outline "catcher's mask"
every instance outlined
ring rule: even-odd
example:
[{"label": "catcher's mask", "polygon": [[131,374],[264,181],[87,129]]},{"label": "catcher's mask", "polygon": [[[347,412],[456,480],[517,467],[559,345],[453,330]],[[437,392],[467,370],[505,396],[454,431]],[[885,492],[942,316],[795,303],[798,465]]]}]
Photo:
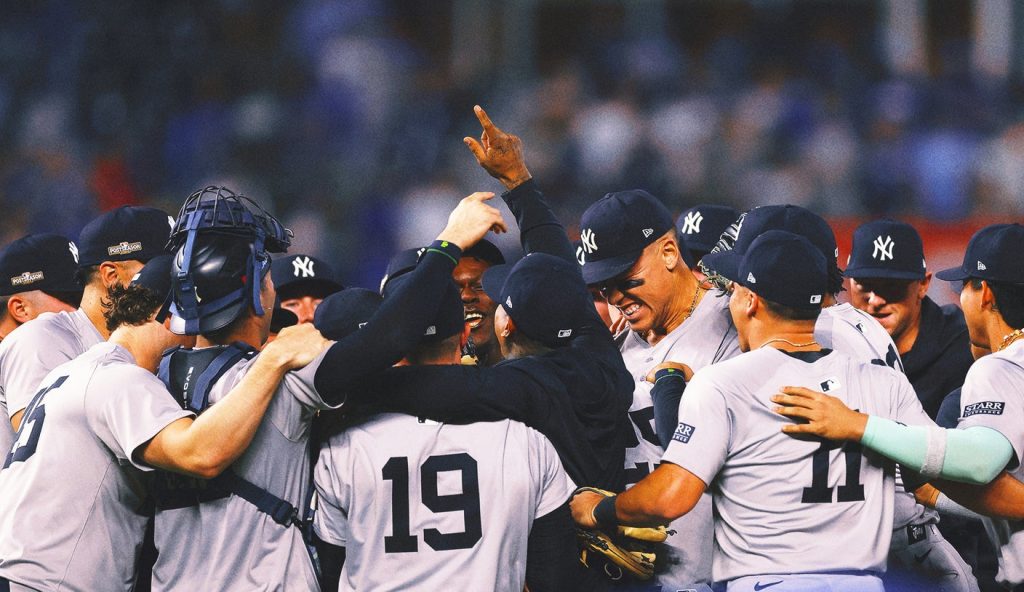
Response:
[{"label": "catcher's mask", "polygon": [[226,188],[209,186],[189,196],[182,207],[170,235],[168,250],[174,251],[174,258],[171,295],[166,309],[172,314],[171,330],[175,333],[193,335],[210,332],[224,327],[237,318],[250,306],[259,317],[265,313],[260,300],[262,279],[270,269],[270,253],[285,252],[290,244],[293,233],[253,201]]}]

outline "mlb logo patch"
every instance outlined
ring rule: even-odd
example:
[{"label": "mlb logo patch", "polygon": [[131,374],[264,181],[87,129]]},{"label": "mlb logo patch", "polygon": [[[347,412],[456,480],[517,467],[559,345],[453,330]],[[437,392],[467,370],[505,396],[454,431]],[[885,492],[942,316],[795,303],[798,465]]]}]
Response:
[{"label": "mlb logo patch", "polygon": [[572,331],[571,329],[562,329],[558,331],[557,336],[559,338],[563,338],[568,337],[571,335]]},{"label": "mlb logo patch", "polygon": [[821,391],[827,393],[834,390],[839,389],[841,385],[838,379],[833,377],[834,378],[829,378],[819,384]]},{"label": "mlb logo patch", "polygon": [[671,440],[682,442],[680,443],[688,443],[690,440],[695,430],[695,427],[685,423],[679,422]]},{"label": "mlb logo patch", "polygon": [[962,416],[966,418],[973,415],[1002,415],[1004,411],[1004,402],[986,401],[988,402],[981,402],[965,406]]}]

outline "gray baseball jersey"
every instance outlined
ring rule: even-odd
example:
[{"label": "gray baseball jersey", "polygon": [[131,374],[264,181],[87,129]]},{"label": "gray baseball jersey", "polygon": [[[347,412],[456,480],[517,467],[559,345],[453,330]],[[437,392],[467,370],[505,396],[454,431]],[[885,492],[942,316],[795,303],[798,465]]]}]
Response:
[{"label": "gray baseball jersey", "polygon": [[[841,352],[861,362],[887,366],[903,374],[903,366],[893,340],[886,330],[871,315],[847,303],[824,308],[816,324],[814,336],[821,346]],[[897,473],[897,492],[894,525],[894,531],[911,524],[920,525],[938,523],[938,515],[935,511],[918,504],[913,494],[903,489],[902,480]]]},{"label": "gray baseball jersey", "polygon": [[934,425],[924,412],[907,378],[886,368],[861,363],[840,352],[789,354],[768,346],[698,371],[690,383],[679,408],[679,424],[663,459],[683,467],[705,482],[714,495],[715,531],[714,581],[726,581],[746,576],[847,571],[884,571],[892,532],[894,472],[890,462],[852,442],[841,446],[814,438],[798,438],[783,433],[780,427],[792,421],[773,412],[775,405],[770,399],[784,385],[808,387],[842,399],[849,407],[912,425]]},{"label": "gray baseball jersey", "polygon": [[151,469],[133,458],[133,452],[173,421],[187,416],[155,376],[137,365],[128,351],[112,343],[99,343],[79,357],[54,369],[42,382],[45,388],[29,403],[15,444],[0,472],[0,520],[0,576],[32,588],[75,591],[130,590],[135,582],[135,564],[148,520],[141,508],[147,492],[142,473]]},{"label": "gray baseball jersey", "polygon": [[[1014,455],[1007,469],[1013,477],[1024,481],[1024,341],[1017,341],[1002,351],[998,351],[977,360],[968,371],[961,393],[961,415],[958,428],[963,429],[974,426],[983,426],[997,430],[1006,437],[1013,447]],[[1024,583],[1024,521],[1010,521],[982,517],[985,528],[995,547],[999,549],[999,569],[996,580],[1005,585],[1018,585]]]},{"label": "gray baseball jersey", "polygon": [[[153,589],[194,591],[207,589],[249,591],[319,590],[311,559],[298,528],[280,525],[244,499],[231,495],[189,507],[157,510],[155,521],[155,541],[159,554],[153,570]],[[309,438],[311,422],[316,410],[333,408],[314,389],[314,376],[326,352],[307,367],[285,374],[247,451],[229,468],[244,479],[291,503],[304,512],[310,484]],[[239,383],[254,362],[255,358],[240,362],[224,373],[210,391],[210,400],[214,405]]]},{"label": "gray baseball jersey", "polygon": [[[82,309],[71,312],[45,313],[14,330],[0,344],[0,411],[4,412],[3,418],[9,418],[26,407],[37,391],[41,381],[56,367],[80,355],[94,345],[101,342],[103,338]],[[0,450],[7,452],[14,440],[14,431],[9,422],[0,422]]]},{"label": "gray baseball jersey", "polygon": [[[728,298],[712,291],[706,294],[695,309],[691,317],[653,346],[631,330],[621,336],[620,351],[626,366],[636,381],[629,414],[633,424],[636,444],[625,451],[627,486],[634,484],[651,472],[659,463],[664,452],[655,433],[653,401],[651,395],[652,385],[646,381],[646,375],[655,366],[666,361],[685,363],[694,371],[714,363],[734,357],[740,353],[735,327],[732,323],[728,307]],[[710,581],[712,544],[712,507],[710,495],[705,494],[692,512],[671,523],[669,530],[674,532],[659,552],[659,559],[664,561],[664,571],[659,570],[658,580],[662,585],[681,587]]]},{"label": "gray baseball jersey", "polygon": [[525,580],[527,539],[534,519],[552,512],[567,501],[575,489],[551,443],[537,431],[511,420],[463,425],[448,425],[404,415],[384,414],[335,435],[323,446],[314,474],[319,498],[314,528],[322,540],[347,548],[340,584],[340,590],[482,590],[523,591]]}]

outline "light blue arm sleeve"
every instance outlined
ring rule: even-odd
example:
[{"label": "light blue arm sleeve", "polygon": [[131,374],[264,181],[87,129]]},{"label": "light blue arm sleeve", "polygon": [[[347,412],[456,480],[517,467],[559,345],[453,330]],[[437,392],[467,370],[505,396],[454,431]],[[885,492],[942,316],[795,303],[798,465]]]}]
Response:
[{"label": "light blue arm sleeve", "polygon": [[[938,477],[977,485],[987,484],[997,477],[1006,467],[1013,455],[1013,449],[1007,438],[997,430],[977,425],[966,429],[947,429],[903,425],[891,420],[876,416],[869,416],[861,444],[915,471],[928,473],[922,470],[928,461],[929,454],[935,454],[937,441],[945,437],[944,450]],[[930,430],[932,442],[930,451],[929,434]]]}]

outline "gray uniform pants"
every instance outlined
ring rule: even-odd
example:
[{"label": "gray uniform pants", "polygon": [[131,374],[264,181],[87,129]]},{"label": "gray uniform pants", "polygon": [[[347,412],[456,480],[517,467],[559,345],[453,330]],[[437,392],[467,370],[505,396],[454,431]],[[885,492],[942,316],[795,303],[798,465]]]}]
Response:
[{"label": "gray uniform pants", "polygon": [[979,592],[978,583],[970,567],[953,547],[942,535],[935,524],[911,525],[893,531],[892,543],[889,554],[889,568],[886,577],[886,590],[893,592],[925,589],[936,592]]}]

